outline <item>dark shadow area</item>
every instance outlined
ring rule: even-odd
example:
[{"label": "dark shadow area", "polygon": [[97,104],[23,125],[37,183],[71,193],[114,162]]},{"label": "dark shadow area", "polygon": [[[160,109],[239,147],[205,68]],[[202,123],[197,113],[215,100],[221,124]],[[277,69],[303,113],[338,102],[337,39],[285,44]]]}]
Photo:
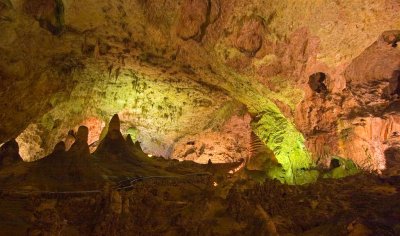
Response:
[{"label": "dark shadow area", "polygon": [[383,94],[383,98],[391,100],[391,99],[395,99],[400,97],[400,70],[394,70],[390,79],[389,80],[389,84],[385,89]]},{"label": "dark shadow area", "polygon": [[[384,151],[386,162],[386,169],[389,170],[397,166],[399,166],[400,160],[400,148],[396,147],[391,147]],[[392,136],[396,136],[399,134],[396,132],[392,134]]]},{"label": "dark shadow area", "polygon": [[339,167],[340,167],[340,163],[338,159],[331,159],[330,164],[330,168],[333,169]]},{"label": "dark shadow area", "polygon": [[308,82],[311,89],[315,92],[321,94],[327,94],[328,92],[325,82],[327,77],[325,73],[321,72],[317,72],[319,73],[312,74],[309,78],[309,82]]},{"label": "dark shadow area", "polygon": [[397,71],[394,71],[392,78],[392,80],[395,85],[395,89],[393,93],[399,96],[400,96],[400,70],[395,70]]}]

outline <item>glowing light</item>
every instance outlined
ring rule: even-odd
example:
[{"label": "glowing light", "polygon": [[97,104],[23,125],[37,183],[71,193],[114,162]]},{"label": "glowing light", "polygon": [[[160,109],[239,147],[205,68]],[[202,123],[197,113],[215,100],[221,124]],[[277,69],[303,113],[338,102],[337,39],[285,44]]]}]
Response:
[{"label": "glowing light", "polygon": [[[304,138],[301,133],[296,130],[295,126],[280,113],[279,109],[271,105],[271,108],[260,115],[259,119],[253,126],[255,133],[274,154],[281,167],[273,171],[269,171],[268,175],[272,178],[291,184],[302,184],[307,182],[308,180],[303,178],[304,173],[303,169],[309,169],[312,165],[312,160],[310,155],[304,145]],[[309,178],[313,180],[315,178]]]},{"label": "glowing light", "polygon": [[217,187],[218,185],[217,181],[216,183],[215,181],[213,184],[214,187]]},{"label": "glowing light", "polygon": [[243,163],[242,163],[237,167],[235,169],[231,170],[227,173],[232,174],[233,174],[240,170],[241,169],[245,166],[245,162],[243,160]]},{"label": "glowing light", "polygon": [[149,156],[150,158],[154,156],[152,154],[148,154],[148,158]]}]

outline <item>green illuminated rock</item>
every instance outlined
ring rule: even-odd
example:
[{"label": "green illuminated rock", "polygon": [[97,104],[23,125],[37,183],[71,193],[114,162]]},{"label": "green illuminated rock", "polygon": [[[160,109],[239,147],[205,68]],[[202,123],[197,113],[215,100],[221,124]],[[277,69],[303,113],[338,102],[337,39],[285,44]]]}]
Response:
[{"label": "green illuminated rock", "polygon": [[260,114],[259,121],[255,122],[253,125],[255,132],[270,150],[274,153],[275,157],[282,167],[282,170],[275,169],[268,174],[274,178],[276,177],[282,181],[290,184],[303,183],[303,180],[300,181],[296,179],[299,170],[302,170],[310,168],[312,164],[312,160],[310,155],[304,145],[304,139],[301,133],[297,131],[293,124],[289,121],[281,114],[271,109]]},{"label": "green illuminated rock", "polygon": [[360,172],[360,170],[354,162],[350,160],[339,157],[333,157],[333,160],[337,160],[339,166],[331,170],[322,177],[327,178],[343,178],[352,175],[354,175]]},{"label": "green illuminated rock", "polygon": [[290,107],[294,108],[297,102],[302,99],[302,93],[297,93],[295,87],[289,83],[282,85],[284,91],[294,91],[291,97],[288,92],[283,95],[270,90],[255,80],[236,74],[219,63],[215,63],[214,66],[223,77],[230,78],[229,82],[223,78],[218,78],[221,80],[219,85],[231,93],[234,97],[247,106],[250,113],[257,114],[257,120],[253,124],[253,131],[272,152],[281,166],[281,169],[277,168],[270,169],[268,175],[272,178],[276,178],[283,182],[290,184],[302,184],[308,182],[312,182],[316,179],[315,174],[311,174],[311,178],[304,178],[304,171],[314,165],[310,154],[304,144],[305,140],[302,134],[298,131],[293,123],[286,117],[282,113],[273,101],[276,100],[288,105]]}]

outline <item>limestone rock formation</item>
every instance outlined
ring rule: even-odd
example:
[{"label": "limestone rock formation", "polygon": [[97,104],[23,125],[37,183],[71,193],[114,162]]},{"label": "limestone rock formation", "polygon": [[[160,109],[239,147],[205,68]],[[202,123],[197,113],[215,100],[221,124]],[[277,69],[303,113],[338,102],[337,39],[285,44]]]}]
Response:
[{"label": "limestone rock formation", "polygon": [[126,143],[130,150],[134,155],[135,156],[143,159],[144,158],[149,157],[149,154],[146,154],[142,149],[141,145],[139,141],[133,142],[133,141],[130,135],[129,134],[126,138]]},{"label": "limestone rock formation", "polygon": [[237,162],[243,159],[247,159],[250,154],[249,150],[251,129],[250,124],[251,118],[248,114],[242,117],[236,116],[231,117],[222,127],[219,132],[208,130],[196,135],[185,136],[176,143],[172,154],[172,158],[182,160],[192,160],[198,163],[206,164],[210,159],[212,163],[222,163]]},{"label": "limestone rock formation", "polygon": [[[53,0],[29,1],[25,0],[13,0],[0,3],[0,98],[2,111],[14,111],[0,113],[0,143],[18,138],[25,160],[34,160],[50,153],[59,140],[65,140],[69,130],[76,130],[80,124],[88,125],[90,137],[95,136],[112,115],[118,113],[121,120],[121,133],[126,136],[134,127],[144,150],[158,156],[172,158],[173,148],[182,137],[198,135],[214,125],[215,117],[232,102],[244,104],[251,115],[262,119],[253,122],[253,129],[289,173],[292,168],[309,168],[323,156],[348,155],[343,157],[354,159],[342,145],[354,145],[341,140],[341,124],[369,117],[390,117],[385,108],[393,112],[398,94],[399,23],[398,16],[399,4],[398,0],[341,2],[324,0],[315,3],[284,0],[258,1],[230,0],[136,1],[89,0],[84,2]],[[380,143],[374,158],[374,168],[383,169],[380,155],[387,147]],[[218,121],[220,125],[235,114],[227,112],[225,118]],[[26,137],[41,137],[30,141]],[[90,144],[99,141],[89,138]]]},{"label": "limestone rock formation", "polygon": [[262,46],[263,42],[263,35],[265,34],[264,29],[265,31],[264,19],[260,17],[253,17],[248,19],[242,20],[244,21],[236,40],[236,47],[241,51],[245,53],[250,56],[254,56],[258,52]]},{"label": "limestone rock formation", "polygon": [[181,10],[181,14],[178,26],[177,27],[178,31],[177,32],[178,36],[185,40],[192,39],[199,41],[201,40],[205,33],[206,28],[209,23],[209,17],[211,5],[211,1],[205,0],[198,0],[194,1],[190,0],[184,0]]},{"label": "limestone rock formation", "polygon": [[76,139],[74,143],[73,143],[71,147],[68,151],[72,156],[74,156],[82,158],[88,158],[90,154],[88,143],[87,144],[88,138],[88,132],[89,132],[88,128],[84,126],[80,126],[76,135]]},{"label": "limestone rock formation", "polygon": [[94,155],[99,157],[103,159],[109,159],[119,161],[123,161],[122,160],[136,164],[139,164],[138,159],[131,155],[131,150],[136,146],[129,146],[129,143],[133,141],[129,138],[128,142],[125,140],[120,131],[120,120],[117,114],[112,117],[108,126],[108,130],[106,135],[104,139],[100,143]]},{"label": "limestone rock formation", "polygon": [[0,167],[3,167],[11,165],[18,162],[22,161],[22,160],[19,154],[19,148],[18,143],[14,140],[12,140],[7,142],[0,147]]},{"label": "limestone rock formation", "polygon": [[0,235],[11,235],[278,235],[400,235],[399,175],[400,171],[400,0],[305,1],[283,0],[38,0],[0,0],[0,145]]}]

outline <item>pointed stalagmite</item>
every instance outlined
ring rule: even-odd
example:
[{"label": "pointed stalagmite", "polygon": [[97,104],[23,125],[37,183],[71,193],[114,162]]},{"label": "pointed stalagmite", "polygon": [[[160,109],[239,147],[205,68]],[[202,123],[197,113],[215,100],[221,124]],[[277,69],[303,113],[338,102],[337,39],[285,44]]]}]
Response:
[{"label": "pointed stalagmite", "polygon": [[86,126],[80,126],[78,129],[78,131],[76,137],[76,141],[80,142],[84,142],[87,143],[88,139],[89,130],[88,129]]},{"label": "pointed stalagmite", "polygon": [[115,114],[110,121],[107,134],[106,137],[107,137],[113,140],[120,139],[122,138],[123,139],[122,135],[120,131],[120,120],[117,114]]},{"label": "pointed stalagmite", "polygon": [[120,131],[120,122],[119,118],[117,114],[115,114],[109,122],[108,131],[105,137],[101,142],[98,147],[96,151],[96,154],[102,156],[106,154],[104,153],[126,153],[128,149],[129,149],[127,144]]},{"label": "pointed stalagmite", "polygon": [[126,138],[126,142],[128,146],[132,147],[136,145],[135,144],[132,139],[130,134],[128,134]]},{"label": "pointed stalagmite", "polygon": [[108,127],[108,131],[104,139],[100,143],[94,155],[103,158],[111,159],[116,160],[121,160],[133,163],[137,166],[138,162],[135,157],[138,155],[142,155],[144,154],[141,150],[136,148],[137,144],[134,144],[129,135],[126,141],[120,131],[120,121],[118,115],[116,114],[111,119]]},{"label": "pointed stalagmite", "polygon": [[144,153],[142,149],[139,141],[133,142],[133,141],[130,134],[128,136],[127,134],[126,141],[127,145],[137,151],[142,152]]},{"label": "pointed stalagmite", "polygon": [[109,124],[109,132],[113,130],[118,131],[120,131],[120,120],[118,114],[115,114],[112,118]]},{"label": "pointed stalagmite", "polygon": [[88,135],[89,131],[87,127],[83,126],[80,126],[76,135],[76,140],[69,150],[68,152],[71,156],[76,157],[80,156],[85,157],[90,157],[90,153],[88,143],[87,144],[88,139]]}]

